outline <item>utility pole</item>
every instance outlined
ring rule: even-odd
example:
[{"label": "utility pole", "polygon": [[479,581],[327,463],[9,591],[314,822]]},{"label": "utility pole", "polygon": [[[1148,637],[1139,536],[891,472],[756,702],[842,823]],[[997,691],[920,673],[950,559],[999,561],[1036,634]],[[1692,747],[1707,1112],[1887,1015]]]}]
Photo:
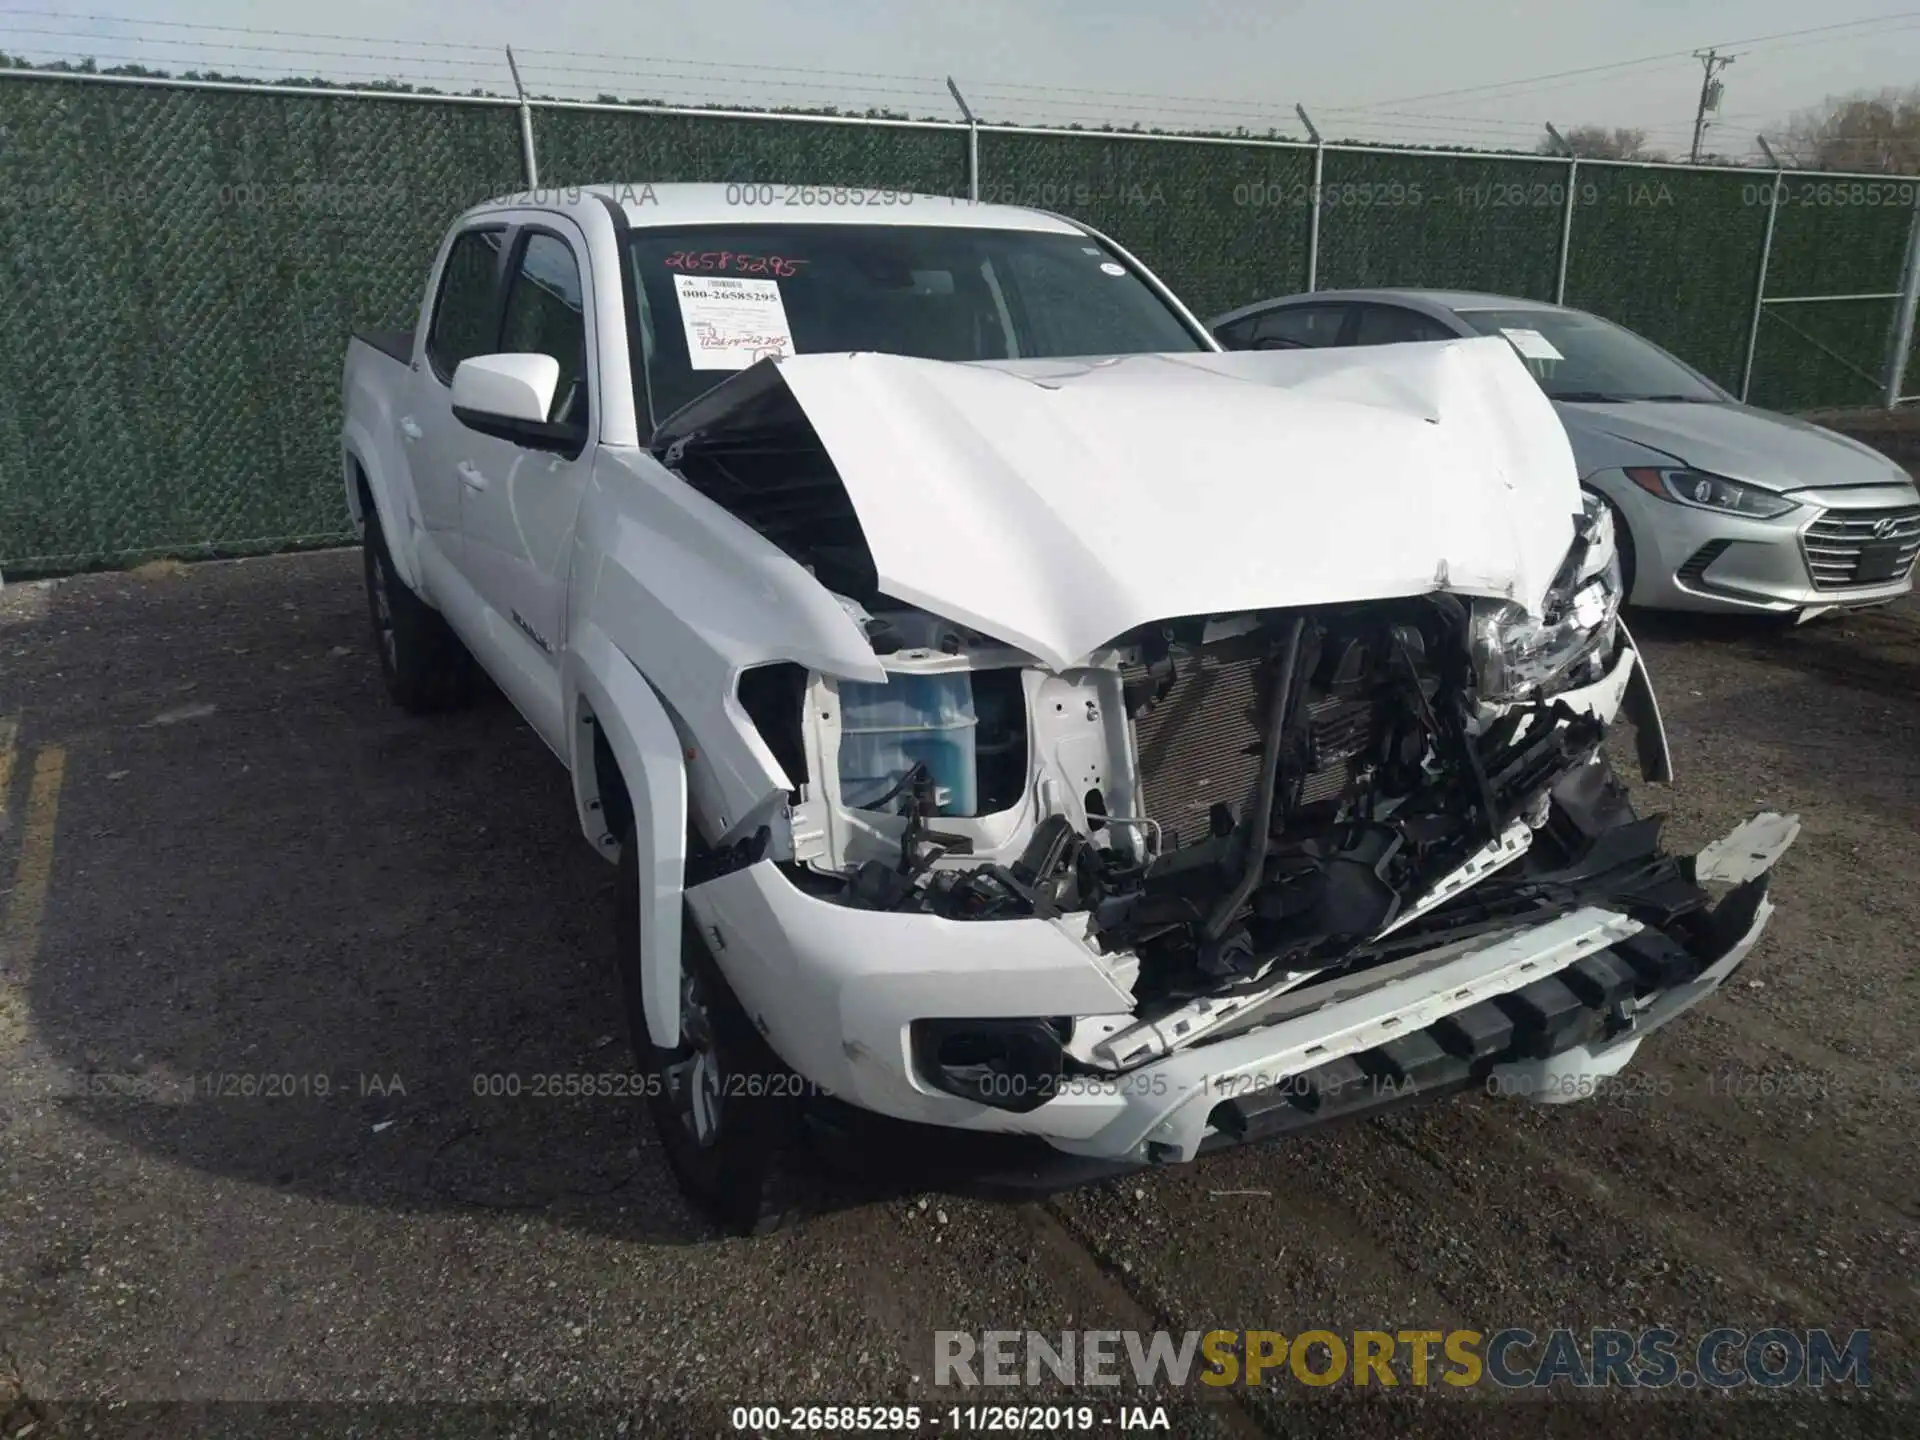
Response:
[{"label": "utility pole", "polygon": [[1736,57],[1719,55],[1714,49],[1692,52],[1703,64],[1703,80],[1695,119],[1689,163],[1699,163],[1702,143],[1707,126],[1707,114],[1718,109],[1724,86],[1717,78],[1718,73],[1733,62]]}]

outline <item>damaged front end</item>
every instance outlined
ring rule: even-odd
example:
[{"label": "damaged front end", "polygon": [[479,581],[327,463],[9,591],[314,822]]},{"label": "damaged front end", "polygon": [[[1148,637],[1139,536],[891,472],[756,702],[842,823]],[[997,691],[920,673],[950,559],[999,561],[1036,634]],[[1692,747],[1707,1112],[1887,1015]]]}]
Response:
[{"label": "damaged front end", "polygon": [[[1733,871],[1662,851],[1659,817],[1638,818],[1603,749],[1616,714],[1631,721],[1643,775],[1669,779],[1665,738],[1638,652],[1620,619],[1621,575],[1606,508],[1588,499],[1527,603],[1438,574],[1385,595],[1151,619],[1081,654],[895,599],[904,552],[878,551],[818,439],[778,407],[756,431],[713,432],[667,455],[688,481],[742,515],[837,594],[886,672],[881,682],[769,663],[741,674],[738,703],[792,783],[782,823],[713,873],[777,867],[786,884],[736,873],[688,896],[769,1003],[753,1007],[789,1059],[803,1054],[865,1105],[908,1118],[1040,1134],[1058,1149],[1129,1160],[1191,1158],[1200,1148],[1343,1112],[1331,1098],[1347,1071],[1441,1089],[1514,1066],[1622,1064],[1640,1036],[1718,984],[1765,923],[1765,870],[1794,836],[1792,821],[1730,838],[1757,856],[1718,906],[1705,887]],[[833,999],[785,1019],[770,999],[811,964],[833,973]],[[759,510],[752,469],[767,454],[819,484]],[[926,953],[848,957],[883,943]],[[995,597],[974,588],[973,613],[989,613]],[[1134,596],[1116,581],[1112,613]]]},{"label": "damaged front end", "polygon": [[[1121,637],[1066,672],[1051,670],[924,612],[853,609],[890,673],[881,686],[811,677],[793,693],[794,739],[811,781],[794,799],[790,870],[805,889],[851,908],[979,922],[1025,918],[1071,926],[1134,998],[1132,1014],[986,1023],[931,1019],[915,1024],[912,1048],[922,1079],[953,1096],[1017,1112],[1042,1106],[1069,1076],[1119,1075],[1183,1049],[1257,1029],[1366,977],[1580,912],[1607,910],[1709,954],[1725,929],[1691,864],[1659,848],[1660,817],[1639,818],[1603,752],[1609,721],[1625,706],[1647,767],[1662,773],[1666,746],[1636,650],[1618,619],[1620,579],[1606,510],[1591,503],[1539,620],[1512,605],[1445,594],[1158,623]],[[1631,967],[1613,966],[1598,1021],[1601,1033],[1630,1031]],[[1481,1068],[1513,1059],[1479,1040]],[[1575,1043],[1569,1013],[1555,1039]],[[1678,975],[1667,952],[1654,973]]]}]

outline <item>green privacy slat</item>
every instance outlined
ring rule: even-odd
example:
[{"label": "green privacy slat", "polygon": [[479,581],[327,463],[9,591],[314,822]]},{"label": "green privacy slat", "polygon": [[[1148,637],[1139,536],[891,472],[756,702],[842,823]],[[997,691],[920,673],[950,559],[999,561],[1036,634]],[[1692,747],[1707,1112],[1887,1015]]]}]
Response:
[{"label": "green privacy slat", "polygon": [[[347,537],[338,462],[338,381],[347,336],[355,326],[410,324],[433,251],[450,217],[479,199],[523,188],[517,115],[511,107],[18,80],[0,88],[0,563],[10,575],[82,568],[160,554],[235,553],[322,543]],[[1105,133],[1029,134],[984,127],[979,135],[981,199],[1064,212],[1103,230],[1152,265],[1201,316],[1305,287],[1313,215],[1312,150],[1241,143],[1196,143]],[[1771,177],[1581,163],[1576,189],[1566,299],[1642,331],[1730,386],[1739,384]],[[1509,157],[1327,150],[1320,204],[1318,286],[1438,285],[1552,298],[1558,269],[1566,167]],[[703,180],[772,186],[786,216],[784,184],[909,190],[964,201],[968,148],[965,130],[540,108],[533,120],[542,184]],[[1897,289],[1913,184],[1792,176],[1782,201],[1767,285],[1770,296]],[[1769,306],[1758,334],[1753,399],[1778,407],[1873,403],[1894,307],[1890,301]],[[1907,386],[1920,391],[1920,354]]]},{"label": "green privacy slat", "polygon": [[966,141],[964,132],[809,122],[554,110],[541,110],[534,119],[541,185],[561,187],[616,181],[756,183],[774,187],[770,209],[785,219],[805,212],[799,197],[785,193],[786,185],[851,186],[961,197],[966,191]]},{"label": "green privacy slat", "polygon": [[1065,213],[1100,230],[1136,254],[1204,319],[1253,298],[1292,292],[1305,284],[1312,153],[1274,148],[1143,141],[1111,136],[999,135],[984,130],[980,143],[981,199],[986,202],[1020,204]]},{"label": "green privacy slat", "polygon": [[338,459],[338,387],[346,337],[355,326],[409,324],[433,250],[450,213],[517,184],[518,150],[513,111],[474,107],[37,82],[0,83],[0,251],[8,268],[0,293],[0,562],[9,573],[79,568],[153,551],[188,553],[316,542],[348,533]]},{"label": "green privacy slat", "polygon": [[1477,157],[1377,155],[1333,151],[1326,159],[1319,287],[1427,286],[1488,291],[1545,300],[1553,297],[1566,177],[1564,166]]}]

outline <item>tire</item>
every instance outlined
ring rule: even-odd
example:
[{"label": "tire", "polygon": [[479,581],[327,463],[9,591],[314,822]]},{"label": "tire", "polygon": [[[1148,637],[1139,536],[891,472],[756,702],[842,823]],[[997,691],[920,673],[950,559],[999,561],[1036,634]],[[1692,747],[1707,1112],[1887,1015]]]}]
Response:
[{"label": "tire", "polygon": [[1632,533],[1623,514],[1610,498],[1602,496],[1603,502],[1611,513],[1617,551],[1621,568],[1622,590],[1622,609],[1631,604],[1636,574],[1636,552]]},{"label": "tire", "polygon": [[364,576],[375,645],[384,683],[392,699],[410,714],[424,714],[456,708],[471,701],[477,689],[477,666],[440,614],[418,597],[396,573],[376,510],[367,503],[363,542]]},{"label": "tire", "polygon": [[636,1058],[647,1081],[647,1104],[663,1150],[680,1189],[701,1214],[727,1233],[744,1236],[769,1234],[804,1213],[795,1174],[802,1127],[802,1081],[776,1057],[733,994],[687,913],[682,933],[681,1044],[670,1051],[654,1045],[648,1032],[641,987],[638,927],[639,875],[635,847],[629,842],[622,849],[615,927],[618,971]]}]

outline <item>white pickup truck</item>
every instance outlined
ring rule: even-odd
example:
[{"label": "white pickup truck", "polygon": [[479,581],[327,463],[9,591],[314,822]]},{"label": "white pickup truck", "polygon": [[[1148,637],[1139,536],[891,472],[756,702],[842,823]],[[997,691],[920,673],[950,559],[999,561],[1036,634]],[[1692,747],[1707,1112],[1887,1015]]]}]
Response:
[{"label": "white pickup truck", "polygon": [[1650,1033],[1725,981],[1767,923],[1766,872],[1797,831],[1792,817],[1759,816],[1697,856],[1668,857],[1600,751],[1617,711],[1632,719],[1641,770],[1664,777],[1667,745],[1639,656],[1618,617],[1619,571],[1604,507],[1582,500],[1563,427],[1505,342],[1495,338],[1339,352],[1222,353],[1189,311],[1130,254],[1091,229],[1049,214],[894,193],[765,190],[661,184],[506,198],[461,215],[440,246],[414,333],[357,336],[345,363],[343,466],[386,683],[412,712],[459,703],[484,669],[561,761],[589,844],[620,868],[617,968],[663,1147],[688,1194],[725,1226],[753,1231],[784,1214],[786,1159],[811,1118],[939,1128],[1029,1178],[1116,1173],[1472,1085],[1549,1101],[1591,1093]]}]

